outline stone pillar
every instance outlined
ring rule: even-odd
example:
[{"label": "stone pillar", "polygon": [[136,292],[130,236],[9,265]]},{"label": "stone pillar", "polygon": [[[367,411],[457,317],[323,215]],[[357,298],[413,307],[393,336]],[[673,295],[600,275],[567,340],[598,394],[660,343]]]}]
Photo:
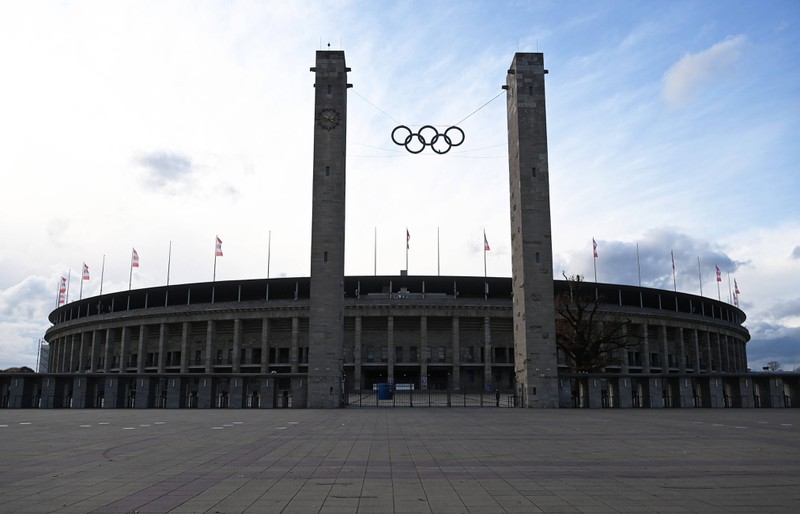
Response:
[{"label": "stone pillar", "polygon": [[99,334],[99,330],[92,330],[92,339],[91,346],[89,354],[89,364],[88,369],[92,371],[97,372],[98,371],[97,360],[97,355]]},{"label": "stone pillar", "polygon": [[651,362],[650,349],[649,332],[649,328],[647,323],[643,323],[641,326],[642,332],[642,342],[641,346],[642,358],[642,371],[645,373],[650,373],[651,369],[650,362]]},{"label": "stone pillar", "polygon": [[130,339],[130,328],[126,326],[123,326],[121,336],[120,353],[119,357],[118,370],[119,373],[123,373],[126,372],[129,349]]},{"label": "stone pillar", "polygon": [[242,408],[244,404],[244,379],[239,377],[235,377],[230,380],[229,397],[229,408]]},{"label": "stone pillar", "polygon": [[[142,324],[139,328],[138,349],[137,369],[137,373],[144,373],[146,359],[147,347],[148,329],[147,325]],[[137,404],[142,402],[137,402]]]},{"label": "stone pillar", "polygon": [[427,320],[427,316],[421,316],[420,319],[420,385],[422,390],[428,390],[428,372],[427,374],[428,366],[428,362],[427,358],[428,352],[428,341]]},{"label": "stone pillar", "polygon": [[75,358],[76,350],[75,352],[76,340],[76,335],[72,334],[74,335],[69,336],[69,351],[67,360],[67,364],[65,367],[65,371],[69,373],[73,373],[75,369]]},{"label": "stone pillar", "polygon": [[711,336],[709,332],[705,332],[705,347],[707,356],[708,356],[706,364],[706,371],[713,371],[714,366],[713,365],[713,358],[714,360],[711,344]]},{"label": "stone pillar", "polygon": [[80,342],[78,356],[77,369],[78,373],[85,373],[86,369],[86,356],[88,349],[88,338],[86,332],[81,332],[80,337]]},{"label": "stone pillar", "polygon": [[291,337],[290,356],[291,373],[299,373],[299,360],[298,356],[299,350],[299,318],[293,316],[292,321]]},{"label": "stone pillar", "polygon": [[[181,343],[181,356],[180,369],[182,374],[188,373],[188,365],[190,357],[189,354],[189,326],[190,326],[188,322],[182,322]],[[169,403],[169,397],[168,400]]]},{"label": "stone pillar", "polygon": [[699,373],[701,369],[700,359],[701,353],[700,354],[699,335],[697,329],[691,329],[692,336],[692,340],[694,359],[694,372]]},{"label": "stone pillar", "polygon": [[694,407],[693,394],[693,385],[692,380],[687,377],[683,377],[678,379],[679,388],[678,389],[679,398],[677,399],[680,403],[678,405],[679,407],[686,408]]},{"label": "stone pillar", "polygon": [[[623,348],[619,350],[622,352],[621,363],[621,373],[626,374],[630,372],[630,366],[628,354],[630,350],[627,348]],[[628,333],[628,325],[626,324],[622,326],[622,335],[623,339],[626,345],[629,344]],[[641,347],[633,347],[641,352]]]},{"label": "stone pillar", "polygon": [[241,319],[235,319],[233,329],[233,358],[232,369],[233,373],[239,373],[241,369]]},{"label": "stone pillar", "polygon": [[460,327],[459,318],[457,315],[452,317],[452,333],[451,337],[452,343],[452,355],[451,359],[452,365],[452,382],[450,386],[453,390],[461,390],[460,361]]},{"label": "stone pillar", "polygon": [[720,372],[725,371],[723,360],[723,356],[722,347],[721,337],[719,333],[715,333],[714,336],[714,346],[717,362],[717,369],[716,371]]},{"label": "stone pillar", "polygon": [[354,349],[353,353],[354,357],[354,374],[353,381],[354,379],[353,390],[360,391],[362,387],[362,320],[361,316],[355,316],[354,341]]},{"label": "stone pillar", "polygon": [[150,378],[140,376],[135,380],[136,384],[136,397],[135,408],[142,409],[154,407],[151,404],[152,385]]},{"label": "stone pillar", "polygon": [[395,358],[394,337],[394,321],[393,316],[387,316],[387,336],[386,340],[387,348],[387,380],[389,384],[395,384],[394,373]]},{"label": "stone pillar", "polygon": [[159,327],[158,355],[157,370],[158,373],[165,373],[165,365],[167,349],[167,344],[166,344],[168,335],[169,327],[167,324],[162,322]]},{"label": "stone pillar", "polygon": [[[214,335],[215,327],[215,322],[212,320],[207,320],[207,326],[205,356],[205,373],[213,373],[213,366],[215,355],[213,355],[215,334]],[[211,387],[209,383],[207,392],[209,396],[207,400],[210,406],[210,391]],[[203,403],[202,398],[198,402]],[[197,395],[201,395],[199,391]]]},{"label": "stone pillar", "polygon": [[484,319],[484,351],[483,353],[484,357],[483,361],[484,375],[484,390],[487,390],[489,386],[500,386],[492,383],[492,377],[491,354],[492,349],[491,332],[491,318],[487,316]]},{"label": "stone pillar", "polygon": [[677,327],[676,330],[677,330],[679,347],[679,373],[686,373],[686,347],[683,328]]},{"label": "stone pillar", "polygon": [[618,378],[618,387],[617,389],[619,393],[617,399],[619,408],[632,408],[632,383],[631,378]]},{"label": "stone pillar", "polygon": [[660,360],[661,368],[663,373],[668,373],[669,369],[669,350],[668,331],[666,326],[662,325],[660,328],[660,338],[661,342],[660,347]]},{"label": "stone pillar", "polygon": [[112,368],[112,364],[113,354],[112,347],[114,343],[113,340],[113,329],[106,329],[106,335],[105,340],[103,371],[106,373],[110,372]]},{"label": "stone pillar", "polygon": [[[261,369],[261,373],[267,373],[269,364],[269,318],[263,318],[262,323],[261,338],[260,340],[262,356]],[[265,398],[262,395],[262,405]]]}]

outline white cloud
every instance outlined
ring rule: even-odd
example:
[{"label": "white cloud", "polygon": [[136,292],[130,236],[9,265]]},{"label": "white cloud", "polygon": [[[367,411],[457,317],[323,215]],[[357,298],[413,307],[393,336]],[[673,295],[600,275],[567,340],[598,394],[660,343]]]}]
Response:
[{"label": "white cloud", "polygon": [[694,54],[686,54],[664,74],[662,95],[671,106],[682,107],[689,105],[703,87],[731,76],[735,71],[735,65],[747,40],[745,36],[739,35],[734,37],[729,37],[707,49]]}]

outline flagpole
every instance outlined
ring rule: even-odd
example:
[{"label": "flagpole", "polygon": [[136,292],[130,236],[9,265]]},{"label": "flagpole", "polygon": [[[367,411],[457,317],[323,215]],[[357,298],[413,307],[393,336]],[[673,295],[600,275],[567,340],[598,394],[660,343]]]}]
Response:
[{"label": "flagpole", "polygon": [[697,259],[698,265],[698,274],[700,289],[700,294],[701,298],[703,296],[702,283],[702,276],[701,272],[700,259],[698,255]]},{"label": "flagpole", "polygon": [[60,274],[57,287],[56,304],[56,308],[60,307],[59,306],[59,302],[61,293],[61,286],[63,282],[63,276],[61,275]]},{"label": "flagpole", "polygon": [[488,299],[488,281],[487,276],[488,278],[487,269],[487,241],[485,232],[485,228],[483,232],[484,238],[483,244],[484,276],[485,281],[484,286],[484,293],[485,299]]},{"label": "flagpole", "polygon": [[594,238],[592,238],[593,248],[593,260],[594,276],[594,280],[596,284],[597,282],[597,270],[596,266],[597,254],[597,249],[596,251],[597,246],[596,242]]},{"label": "flagpole", "polygon": [[672,268],[674,291],[677,292],[676,279],[676,272],[675,267],[674,254],[673,250],[671,250]]},{"label": "flagpole", "polygon": [[437,276],[440,276],[440,230],[438,226],[437,227]]},{"label": "flagpole", "polygon": [[85,262],[83,262],[82,265],[82,273],[80,282],[79,295],[79,302],[82,298],[82,294],[83,282],[84,271],[86,268]]},{"label": "flagpole", "polygon": [[169,241],[168,260],[168,264],[166,280],[166,284],[168,287],[170,278],[171,256],[171,240]]},{"label": "flagpole", "polygon": [[408,272],[408,254],[409,246],[410,234],[407,227],[407,239],[406,244],[405,261],[405,265],[406,275]]},{"label": "flagpole", "polygon": [[721,301],[720,285],[721,279],[721,273],[717,265],[716,267],[716,279],[718,291],[718,301]]},{"label": "flagpole", "polygon": [[641,287],[641,270],[640,263],[639,246],[637,241],[636,246],[637,262],[638,282],[639,287]]},{"label": "flagpole", "polygon": [[270,277],[270,272],[271,250],[271,231],[272,230],[268,231],[268,246],[267,267],[267,279],[271,278]]},{"label": "flagpole", "polygon": [[101,273],[100,290],[99,295],[102,295],[103,282],[104,276],[104,269],[105,257],[105,253],[102,258]]},{"label": "flagpole", "polygon": [[483,249],[484,265],[484,278],[486,279],[488,275],[487,272],[487,241],[486,237],[485,230],[483,231],[484,239]]},{"label": "flagpole", "polygon": [[731,273],[727,272],[728,283],[729,289],[729,304],[733,304],[732,299],[731,285],[730,274]]},{"label": "flagpole", "polygon": [[215,239],[215,243],[214,258],[213,271],[212,282],[215,282],[216,272],[217,255],[216,244],[216,237]]},{"label": "flagpole", "polygon": [[374,228],[374,275],[377,276],[377,228],[375,225]]},{"label": "flagpole", "polygon": [[68,303],[69,292],[71,280],[71,269],[68,269],[67,287],[66,290],[65,304]]}]

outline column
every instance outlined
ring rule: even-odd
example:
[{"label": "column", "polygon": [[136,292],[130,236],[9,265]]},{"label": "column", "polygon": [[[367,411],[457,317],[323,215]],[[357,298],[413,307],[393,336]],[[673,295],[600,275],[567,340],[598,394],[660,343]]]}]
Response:
[{"label": "column", "polygon": [[483,363],[484,371],[484,390],[486,390],[488,386],[493,385],[492,380],[491,353],[492,349],[491,338],[491,318],[487,316],[484,319],[484,359]]},{"label": "column", "polygon": [[206,344],[205,353],[205,369],[206,373],[213,373],[213,365],[215,356],[213,355],[214,345],[214,338],[215,322],[212,320],[208,320],[207,323]]},{"label": "column", "polygon": [[[621,372],[625,374],[630,373],[630,366],[628,352],[630,351],[629,348],[623,348],[619,350],[622,352],[621,363]],[[628,324],[624,324],[622,327],[622,334],[623,340],[627,346],[629,344],[628,337]],[[627,382],[626,388],[629,389],[629,382]],[[619,390],[622,391],[622,388]],[[565,382],[569,382],[568,380]]]},{"label": "column", "polygon": [[362,364],[362,320],[361,316],[355,316],[354,341],[354,349],[353,353],[354,357],[354,374],[353,381],[354,379],[353,389],[356,391],[360,391],[362,386],[362,376],[361,378],[362,370],[361,368]]},{"label": "column", "polygon": [[137,368],[137,373],[144,373],[146,359],[147,347],[146,342],[148,334],[148,327],[144,324],[139,327],[138,349]]},{"label": "column", "polygon": [[80,337],[80,342],[78,356],[77,368],[78,373],[84,373],[86,370],[86,356],[88,349],[88,338],[85,332],[81,332]]},{"label": "column", "polygon": [[387,378],[388,383],[393,384],[395,383],[394,376],[395,355],[394,340],[394,321],[393,316],[388,316],[387,319],[387,357],[388,361],[387,366],[388,367]]},{"label": "column", "polygon": [[111,370],[113,353],[112,354],[113,337],[113,333],[112,329],[106,329],[105,346],[104,350],[103,363],[103,371],[108,374]]},{"label": "column", "polygon": [[181,345],[181,358],[180,369],[182,374],[188,373],[189,353],[189,346],[188,342],[189,334],[189,322],[182,322]]},{"label": "column", "polygon": [[126,371],[129,348],[130,328],[125,325],[122,329],[119,360],[118,371],[120,374]]},{"label": "column", "polygon": [[427,327],[427,316],[420,316],[420,374],[421,390],[428,390],[427,369],[428,362],[427,359],[428,338]]},{"label": "column", "polygon": [[232,371],[235,373],[239,373],[241,369],[241,319],[235,319],[233,329],[233,356]]},{"label": "column", "polygon": [[451,388],[454,390],[461,390],[460,369],[460,333],[459,316],[453,316],[452,321],[452,334],[451,338],[452,342],[452,355],[451,359],[452,363],[452,381]]},{"label": "column", "polygon": [[269,364],[269,318],[262,318],[262,325],[261,336],[260,340],[262,357],[261,366],[261,373],[267,373]]},{"label": "column", "polygon": [[97,357],[98,337],[99,331],[95,330],[92,333],[92,341],[90,350],[89,355],[89,364],[88,369],[96,373],[98,369],[97,364]]},{"label": "column", "polygon": [[299,350],[299,318],[293,316],[292,321],[291,343],[290,350],[290,357],[291,373],[299,373],[299,360],[298,356]]},{"label": "column", "polygon": [[684,332],[683,328],[676,328],[678,336],[679,350],[679,357],[678,355],[679,363],[679,373],[686,373],[686,349],[685,345]]},{"label": "column", "polygon": [[667,327],[663,324],[660,328],[660,337],[661,341],[660,348],[661,358],[660,356],[662,372],[668,373],[669,365],[669,355]]},{"label": "column", "polygon": [[647,323],[643,323],[641,327],[642,331],[642,343],[641,347],[642,355],[642,371],[645,373],[651,373],[650,362],[650,354],[649,333],[649,329]]},{"label": "column", "polygon": [[157,371],[159,373],[165,373],[165,363],[166,359],[167,347],[166,341],[168,336],[168,325],[162,322],[160,325],[159,330],[158,352]]},{"label": "column", "polygon": [[699,335],[697,329],[692,329],[692,338],[694,358],[695,362],[694,367],[694,372],[699,373],[701,368],[700,361],[700,354]]}]

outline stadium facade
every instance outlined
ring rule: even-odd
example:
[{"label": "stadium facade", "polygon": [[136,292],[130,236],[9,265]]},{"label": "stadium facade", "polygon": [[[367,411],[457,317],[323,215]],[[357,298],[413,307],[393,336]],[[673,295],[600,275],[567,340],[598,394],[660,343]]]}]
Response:
[{"label": "stadium facade", "polygon": [[702,296],[626,285],[583,283],[600,303],[596,324],[625,318],[625,345],[615,349],[600,371],[577,372],[556,343],[556,298],[571,291],[570,281],[553,280],[543,54],[516,53],[506,77],[513,277],[376,276],[344,277],[344,254],[347,101],[347,69],[342,51],[319,51],[313,68],[315,89],[311,277],[245,280],[175,285],[112,293],[71,302],[50,314],[48,373],[0,375],[0,400],[4,407],[140,408],[287,407],[333,408],[348,405],[478,405],[535,407],[780,407],[800,404],[800,379],[790,374],[749,373],[747,365],[745,314],[737,307]]}]

